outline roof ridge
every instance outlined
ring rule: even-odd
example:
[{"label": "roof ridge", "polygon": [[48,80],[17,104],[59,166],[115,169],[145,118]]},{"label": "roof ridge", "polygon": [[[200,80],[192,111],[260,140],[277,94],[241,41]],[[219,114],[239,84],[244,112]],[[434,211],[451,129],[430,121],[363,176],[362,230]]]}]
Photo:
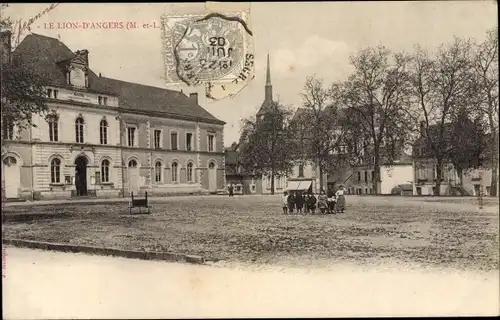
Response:
[{"label": "roof ridge", "polygon": [[143,84],[140,83],[127,81],[114,78],[104,77],[101,76],[100,78],[102,79],[116,81],[131,84],[157,89],[181,94],[186,97],[188,97],[181,92],[176,90],[175,90],[164,88],[156,86]]},{"label": "roof ridge", "polygon": [[45,35],[32,32],[25,37],[27,37],[32,35],[36,36],[43,37],[51,39],[56,40],[62,43],[58,38],[56,38]]}]

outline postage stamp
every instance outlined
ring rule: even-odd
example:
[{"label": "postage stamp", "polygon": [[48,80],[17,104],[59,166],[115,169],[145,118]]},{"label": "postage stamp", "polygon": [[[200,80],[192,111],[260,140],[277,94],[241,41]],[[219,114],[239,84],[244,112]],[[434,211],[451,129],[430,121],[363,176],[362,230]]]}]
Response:
[{"label": "postage stamp", "polygon": [[165,64],[165,76],[167,84],[184,84],[190,86],[204,86],[208,98],[215,100],[234,95],[251,81],[254,75],[254,65],[253,34],[250,28],[248,12],[242,11],[233,13],[219,13],[180,15],[166,15],[162,17],[164,60]]}]

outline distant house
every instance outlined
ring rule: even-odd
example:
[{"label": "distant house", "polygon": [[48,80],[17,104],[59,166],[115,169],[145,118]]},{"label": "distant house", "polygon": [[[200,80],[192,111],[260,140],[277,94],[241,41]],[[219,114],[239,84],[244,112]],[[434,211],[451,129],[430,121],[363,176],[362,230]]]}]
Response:
[{"label": "distant house", "polygon": [[[388,157],[382,156],[379,174],[380,178],[380,186],[377,194],[386,195],[393,194],[393,190],[399,186],[411,184],[413,183],[413,169],[411,156],[407,154],[401,148],[394,158],[389,160]],[[373,163],[371,160],[361,165],[352,167],[352,173],[350,177],[345,183],[345,187],[348,193],[361,195],[370,194],[375,194],[373,187],[373,181],[375,174]]]},{"label": "distant house", "polygon": [[[492,174],[491,169],[477,169],[464,172],[461,184],[457,171],[452,163],[447,161],[443,164],[441,168],[437,168],[436,160],[428,148],[426,141],[426,134],[437,135],[439,127],[436,125],[430,126],[426,132],[423,122],[420,127],[420,136],[414,144],[413,151],[414,167],[415,195],[433,195],[437,193],[436,186],[437,170],[441,170],[441,178],[440,195],[470,195],[477,196],[481,190],[483,195],[490,195],[490,189]],[[447,123],[443,133],[450,139],[452,138],[451,125]]]},{"label": "distant house", "polygon": [[242,165],[240,159],[239,144],[233,142],[233,145],[225,150],[226,183],[228,188],[232,184],[234,188],[233,190],[235,194],[255,194],[257,191],[257,183],[258,177],[252,172],[247,171]]}]

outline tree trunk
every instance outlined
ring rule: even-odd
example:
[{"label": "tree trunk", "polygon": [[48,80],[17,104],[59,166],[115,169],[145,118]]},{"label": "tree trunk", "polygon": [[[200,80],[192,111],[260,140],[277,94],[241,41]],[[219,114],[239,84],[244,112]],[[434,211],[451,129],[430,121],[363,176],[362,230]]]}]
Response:
[{"label": "tree trunk", "polygon": [[320,190],[323,189],[324,189],[323,168],[319,160],[318,162],[318,166],[319,180]]},{"label": "tree trunk", "polygon": [[441,167],[442,169],[442,164],[443,160],[442,159],[438,159],[437,161],[436,168],[436,180],[435,185],[436,189],[433,195],[440,196],[440,190],[441,184],[442,172]]},{"label": "tree trunk", "polygon": [[463,170],[460,166],[456,166],[457,170],[457,174],[459,179],[459,185],[463,186]]},{"label": "tree trunk", "polygon": [[493,129],[492,136],[493,134],[491,149],[492,147],[491,154],[491,159],[492,163],[491,167],[492,171],[492,175],[490,189],[490,196],[493,196],[498,197],[498,171],[499,167],[498,150],[498,136],[495,129],[494,131]]},{"label": "tree trunk", "polygon": [[271,195],[274,195],[274,190],[275,192],[274,184],[275,170],[273,167],[271,170]]},{"label": "tree trunk", "polygon": [[381,179],[380,176],[380,167],[378,154],[378,150],[375,151],[373,170],[374,175],[372,178],[373,194],[377,195],[378,193],[379,195],[379,183]]},{"label": "tree trunk", "polygon": [[499,166],[498,159],[495,159],[492,167],[492,176],[490,188],[490,196],[498,197],[499,196],[498,191],[498,172]]}]

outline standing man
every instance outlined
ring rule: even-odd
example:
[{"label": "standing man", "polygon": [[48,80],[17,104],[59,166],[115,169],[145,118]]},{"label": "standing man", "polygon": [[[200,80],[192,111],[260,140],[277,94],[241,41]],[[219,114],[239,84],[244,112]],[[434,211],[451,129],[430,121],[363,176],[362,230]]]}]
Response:
[{"label": "standing man", "polygon": [[234,189],[232,181],[229,186],[229,197],[233,197],[234,195]]}]

